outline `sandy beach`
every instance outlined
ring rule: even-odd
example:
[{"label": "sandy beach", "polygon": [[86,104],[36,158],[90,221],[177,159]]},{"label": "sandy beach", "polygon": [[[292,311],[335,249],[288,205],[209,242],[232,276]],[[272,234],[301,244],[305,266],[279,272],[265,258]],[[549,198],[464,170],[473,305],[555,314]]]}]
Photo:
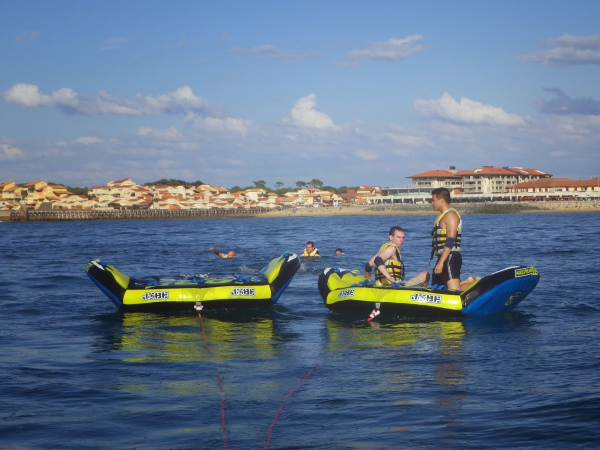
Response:
[{"label": "sandy beach", "polygon": [[[281,210],[275,210],[254,215],[258,218],[283,217],[351,216],[403,216],[426,215],[434,216],[438,214],[428,205],[400,205],[376,206],[371,205],[365,206],[321,207],[308,207],[292,208]],[[533,205],[497,204],[461,204],[453,205],[461,214],[480,213],[574,213],[600,212],[600,202],[587,201],[589,202],[567,202],[559,204],[555,202],[540,202]],[[10,211],[0,211],[0,222],[10,222]],[[519,206],[523,208],[516,211],[510,209]]]},{"label": "sandy beach", "polygon": [[[259,214],[255,217],[263,218],[270,217],[286,217],[290,216],[303,217],[332,216],[353,216],[357,215],[368,216],[391,216],[422,215],[429,215],[433,216],[439,214],[428,206],[420,206],[408,205],[403,207],[393,206],[383,206],[379,207],[367,206],[321,207],[316,208],[312,207],[277,210]],[[523,209],[518,213],[573,213],[600,212],[600,203],[594,202],[571,202],[571,204],[561,204],[541,202],[535,206],[539,209]],[[473,213],[478,213],[477,208],[472,205],[459,204],[458,206],[453,205],[459,212],[464,214]]]}]

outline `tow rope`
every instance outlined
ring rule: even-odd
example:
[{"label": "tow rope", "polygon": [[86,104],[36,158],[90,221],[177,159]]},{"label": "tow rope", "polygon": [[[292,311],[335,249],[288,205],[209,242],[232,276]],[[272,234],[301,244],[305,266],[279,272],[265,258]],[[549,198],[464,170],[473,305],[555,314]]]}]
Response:
[{"label": "tow rope", "polygon": [[[308,378],[316,367],[330,359],[338,353],[350,347],[355,339],[356,331],[355,325],[352,323],[353,333],[350,342],[343,347],[335,351],[326,357],[311,366],[307,373],[302,379],[283,399],[276,413],[275,417],[268,430],[266,441],[264,448],[265,450],[269,447],[270,443],[271,434],[276,423],[282,411],[286,401]],[[221,379],[219,362],[212,352],[207,339],[201,313],[203,307],[199,301],[194,307],[197,312],[200,320],[202,333],[207,351],[216,364],[218,384],[221,396],[221,421],[224,449],[227,450],[226,426],[225,415],[225,409],[224,392]]]},{"label": "tow rope", "polygon": [[221,420],[223,439],[224,449],[226,450],[227,448],[226,428],[225,427],[225,410],[224,393],[220,373],[220,369],[219,362],[213,354],[211,350],[206,336],[202,317],[200,311],[202,310],[202,306],[197,304],[194,308],[197,310],[201,325],[202,333],[208,353],[214,361],[216,365],[217,373],[218,385],[220,390],[221,398]]},{"label": "tow rope", "polygon": [[319,361],[312,366],[310,368],[307,373],[304,377],[284,398],[281,403],[273,421],[268,430],[266,443],[263,450],[265,450],[269,447],[270,441],[270,437],[274,427],[283,409],[284,404],[289,397],[306,381],[316,366],[328,360],[338,353],[350,347],[353,342],[355,337],[356,331],[354,324],[352,324],[353,332],[352,337],[349,343],[345,346],[335,351],[325,358]]}]

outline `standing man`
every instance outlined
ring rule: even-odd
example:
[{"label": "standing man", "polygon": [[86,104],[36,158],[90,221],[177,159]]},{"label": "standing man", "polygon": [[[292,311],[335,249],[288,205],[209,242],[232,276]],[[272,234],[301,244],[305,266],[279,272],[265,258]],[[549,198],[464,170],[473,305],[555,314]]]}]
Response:
[{"label": "standing man", "polygon": [[[395,226],[389,230],[389,242],[382,245],[378,253],[371,258],[365,265],[365,278],[371,282],[371,276],[372,268],[376,267],[376,272],[375,277],[377,286],[387,286],[393,283],[404,283],[405,270],[401,257],[400,248],[403,244],[405,235],[404,231],[401,227]],[[405,282],[404,286],[427,286],[429,279],[429,275],[427,271],[422,271],[416,276]]]},{"label": "standing man", "polygon": [[302,256],[307,257],[318,257],[322,256],[319,253],[318,249],[314,247],[314,242],[310,241],[308,241],[304,250]]},{"label": "standing man", "polygon": [[450,207],[450,194],[447,188],[437,188],[432,193],[432,208],[440,213],[434,223],[432,234],[432,247],[431,260],[435,254],[438,258],[432,274],[432,285],[446,285],[448,289],[461,290],[460,274],[462,263],[461,247],[462,229],[462,221],[460,216],[456,210]]}]

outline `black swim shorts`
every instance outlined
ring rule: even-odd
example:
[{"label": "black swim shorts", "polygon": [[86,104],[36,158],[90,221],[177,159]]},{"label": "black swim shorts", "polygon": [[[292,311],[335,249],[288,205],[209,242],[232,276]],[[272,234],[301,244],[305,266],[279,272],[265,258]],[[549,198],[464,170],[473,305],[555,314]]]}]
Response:
[{"label": "black swim shorts", "polygon": [[460,252],[451,252],[443,265],[443,269],[441,274],[432,273],[432,285],[447,285],[448,280],[455,279],[460,279],[460,275],[462,264],[462,256]]}]

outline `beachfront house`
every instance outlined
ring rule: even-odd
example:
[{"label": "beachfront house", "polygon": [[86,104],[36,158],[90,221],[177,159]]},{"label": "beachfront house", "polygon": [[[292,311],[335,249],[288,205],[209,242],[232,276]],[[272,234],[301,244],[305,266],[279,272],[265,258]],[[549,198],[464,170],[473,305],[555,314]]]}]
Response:
[{"label": "beachfront house", "polygon": [[515,197],[517,201],[557,200],[567,200],[600,199],[600,177],[596,177],[588,180],[574,180],[563,178],[547,178],[524,182],[511,186],[510,191]]}]

